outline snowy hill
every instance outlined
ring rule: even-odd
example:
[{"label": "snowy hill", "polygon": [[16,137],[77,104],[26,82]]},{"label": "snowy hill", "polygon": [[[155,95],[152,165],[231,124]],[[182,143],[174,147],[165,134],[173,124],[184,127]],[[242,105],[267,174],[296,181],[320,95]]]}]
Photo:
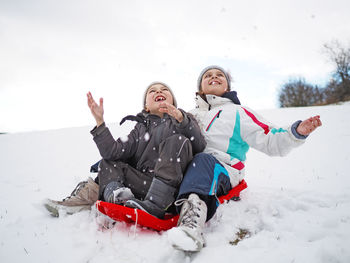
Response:
[{"label": "snowy hill", "polygon": [[[66,197],[78,182],[90,176],[89,166],[99,159],[99,154],[87,127],[40,132],[0,135],[0,262],[176,262],[308,262],[350,262],[350,178],[349,174],[350,162],[350,104],[338,106],[282,109],[258,112],[274,123],[285,124],[317,114],[321,115],[323,126],[308,138],[304,145],[296,149],[286,157],[269,157],[254,150],[250,151],[248,155],[246,180],[249,188],[243,192],[241,201],[229,203],[220,207],[216,216],[207,226],[206,233],[207,246],[200,253],[189,256],[172,248],[167,241],[167,232],[159,233],[119,223],[107,230],[108,220],[93,210],[59,218],[52,218],[40,204],[44,198],[60,199]],[[115,124],[109,125],[115,137],[127,134],[133,123],[127,123],[121,127]],[[248,230],[250,234],[236,245],[234,245],[239,229]]]}]

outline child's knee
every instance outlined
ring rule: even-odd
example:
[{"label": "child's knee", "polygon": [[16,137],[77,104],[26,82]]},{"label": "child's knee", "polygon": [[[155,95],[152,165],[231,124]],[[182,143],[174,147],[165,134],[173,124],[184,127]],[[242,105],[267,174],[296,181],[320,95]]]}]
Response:
[{"label": "child's knee", "polygon": [[193,161],[194,162],[200,163],[204,163],[208,164],[209,163],[213,164],[217,162],[216,158],[211,155],[207,153],[202,153],[204,152],[200,153],[199,153],[194,156]]}]

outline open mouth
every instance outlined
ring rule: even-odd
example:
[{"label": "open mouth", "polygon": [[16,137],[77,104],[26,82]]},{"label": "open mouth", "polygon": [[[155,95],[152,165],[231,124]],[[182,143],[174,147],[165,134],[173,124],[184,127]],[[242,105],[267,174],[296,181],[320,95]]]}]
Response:
[{"label": "open mouth", "polygon": [[210,82],[209,81],[209,85],[217,85],[222,83],[220,82],[215,80]]},{"label": "open mouth", "polygon": [[163,96],[161,95],[157,95],[159,96],[156,96],[155,101],[157,102],[166,100],[167,99]]}]

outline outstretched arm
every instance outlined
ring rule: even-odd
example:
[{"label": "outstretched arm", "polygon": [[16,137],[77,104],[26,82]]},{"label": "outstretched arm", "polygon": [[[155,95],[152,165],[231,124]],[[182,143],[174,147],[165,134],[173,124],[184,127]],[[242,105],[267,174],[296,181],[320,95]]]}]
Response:
[{"label": "outstretched arm", "polygon": [[268,122],[254,112],[245,108],[244,107],[239,116],[241,123],[241,130],[240,134],[244,142],[245,142],[250,146],[271,156],[285,156],[294,148],[304,143],[307,136],[317,128],[322,125],[320,118],[318,115],[303,121],[300,120],[295,122],[289,127],[284,127],[276,126]]},{"label": "outstretched arm", "polygon": [[310,134],[311,133],[320,126],[322,125],[322,123],[319,115],[317,115],[309,118],[301,122],[297,128],[296,131],[300,134],[305,136]]},{"label": "outstretched arm", "polygon": [[97,127],[104,123],[104,119],[103,116],[104,112],[103,105],[103,98],[100,98],[100,105],[97,104],[93,98],[91,92],[88,92],[87,95],[87,102],[93,116],[95,118]]}]

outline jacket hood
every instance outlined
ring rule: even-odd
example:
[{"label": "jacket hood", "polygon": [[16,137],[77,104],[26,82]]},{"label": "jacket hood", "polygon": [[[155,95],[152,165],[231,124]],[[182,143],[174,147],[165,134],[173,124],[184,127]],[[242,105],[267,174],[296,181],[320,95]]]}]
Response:
[{"label": "jacket hood", "polygon": [[241,105],[239,98],[238,100],[237,92],[235,91],[229,91],[231,92],[227,92],[222,95],[222,97],[230,99],[234,104]]},{"label": "jacket hood", "polygon": [[[122,125],[125,121],[129,120],[132,121],[136,121],[136,122],[145,124],[147,127],[151,119],[160,119],[160,117],[156,115],[152,114],[151,114],[145,110],[142,110],[142,111],[135,116],[136,115],[128,115],[121,120],[120,125]],[[165,116],[168,114],[164,113],[164,117]]]},{"label": "jacket hood", "polygon": [[[237,92],[235,91],[232,91],[224,93],[221,97],[224,98],[231,100],[234,104],[241,105],[239,98],[238,100]],[[205,106],[204,105],[204,104],[208,105],[210,109],[211,105],[208,102],[207,97],[202,95],[198,93],[197,94],[196,99],[197,107],[199,107],[201,105]],[[212,96],[216,96],[214,95],[209,95]]]},{"label": "jacket hood", "polygon": [[146,119],[149,114],[147,111],[143,110],[141,110],[143,111],[139,113],[135,116],[136,115],[128,115],[123,118],[120,122],[119,124],[122,125],[125,121],[129,120],[131,121],[135,121],[141,123],[145,123],[146,121]]}]

